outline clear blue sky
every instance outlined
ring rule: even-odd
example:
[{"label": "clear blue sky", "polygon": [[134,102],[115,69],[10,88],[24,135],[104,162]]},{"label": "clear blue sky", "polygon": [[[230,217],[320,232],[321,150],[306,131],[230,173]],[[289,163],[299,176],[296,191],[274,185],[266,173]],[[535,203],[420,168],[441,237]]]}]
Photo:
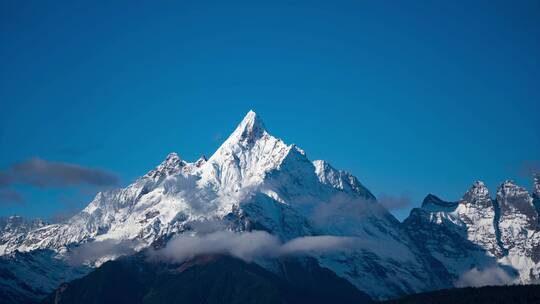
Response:
[{"label": "clear blue sky", "polygon": [[[311,159],[323,159],[356,175],[375,195],[409,193],[416,206],[429,191],[449,200],[458,200],[474,180],[483,179],[494,193],[497,184],[510,177],[529,189],[532,181],[522,172],[536,167],[540,158],[540,1],[534,1],[292,1],[246,2],[226,1],[148,1],[144,4],[138,1],[2,1],[0,8],[0,170],[34,157],[112,171],[126,184],[156,166],[170,151],[177,151],[184,159],[195,160],[202,154],[211,155],[249,109],[254,109],[263,119],[271,133],[303,148]],[[93,195],[88,189],[46,188],[16,185],[25,202],[0,204],[0,216],[16,213],[31,217],[49,217],[58,213],[83,208]],[[409,212],[407,208],[393,211],[400,219]]]}]

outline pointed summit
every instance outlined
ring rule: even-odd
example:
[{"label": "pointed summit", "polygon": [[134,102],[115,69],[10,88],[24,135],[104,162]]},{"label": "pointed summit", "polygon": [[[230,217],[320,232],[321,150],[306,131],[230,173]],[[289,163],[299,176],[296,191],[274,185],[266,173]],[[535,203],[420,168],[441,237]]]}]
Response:
[{"label": "pointed summit", "polygon": [[424,199],[422,203],[422,208],[441,207],[449,208],[456,207],[457,204],[454,202],[450,202],[444,201],[435,195],[430,193],[424,198]]},{"label": "pointed summit", "polygon": [[485,186],[484,182],[482,181],[475,181],[472,186],[474,188],[484,188]]},{"label": "pointed summit", "polygon": [[201,167],[203,164],[207,162],[207,159],[205,155],[203,155],[194,163],[197,168]]},{"label": "pointed summit", "polygon": [[152,177],[156,177],[175,174],[179,172],[180,168],[184,166],[185,162],[179,157],[176,152],[169,153],[164,161],[154,169],[147,173],[147,175]]},{"label": "pointed summit", "polygon": [[483,181],[478,180],[473,183],[471,187],[465,194],[466,197],[469,196],[469,198],[486,199],[491,199],[489,198],[490,196],[489,191],[487,187]]},{"label": "pointed summit", "polygon": [[[473,208],[485,208],[492,209],[493,205],[488,188],[486,186],[483,181],[475,181],[459,202],[459,204],[466,207],[466,209],[471,208],[472,206],[476,206]],[[462,211],[466,213],[469,211]]]},{"label": "pointed summit", "polygon": [[234,138],[239,140],[252,139],[252,140],[258,138],[264,134],[265,130],[264,124],[258,115],[252,110],[250,110],[243,119],[229,138]]}]

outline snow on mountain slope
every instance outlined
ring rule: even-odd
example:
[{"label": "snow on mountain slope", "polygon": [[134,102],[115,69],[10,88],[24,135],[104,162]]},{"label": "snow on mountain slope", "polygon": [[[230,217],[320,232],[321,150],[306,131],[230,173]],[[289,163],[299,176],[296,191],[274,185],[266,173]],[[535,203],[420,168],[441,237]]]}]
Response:
[{"label": "snow on mountain slope", "polygon": [[43,221],[38,219],[31,221],[29,221],[19,216],[11,216],[7,218],[0,218],[0,255],[4,250],[4,244],[8,243],[11,240],[15,241],[19,241],[25,238],[28,233],[33,230],[38,229],[47,225],[47,223]]},{"label": "snow on mountain slope", "polygon": [[6,239],[2,244],[2,255],[16,251],[29,252],[40,249],[51,249],[58,253],[58,257],[66,256],[74,248],[88,242],[108,240],[136,240],[137,250],[178,233],[196,230],[195,221],[219,219],[227,223],[226,228],[239,231],[261,229],[272,232],[284,241],[300,236],[322,234],[357,236],[365,241],[365,248],[353,254],[327,255],[319,258],[319,262],[376,298],[386,298],[403,294],[447,286],[447,282],[431,271],[433,261],[415,247],[402,230],[400,223],[381,206],[370,192],[351,174],[333,168],[324,161],[311,162],[304,151],[294,145],[288,145],[268,133],[259,117],[251,110],[230,136],[207,161],[204,157],[193,164],[185,161],[174,153],[169,154],[164,162],[125,188],[99,193],[86,208],[63,224],[48,225],[31,230],[23,237]]},{"label": "snow on mountain slope", "polygon": [[65,281],[80,277],[88,273],[90,269],[83,266],[74,267],[67,264],[65,260],[58,258],[56,253],[50,250],[38,250],[25,253],[16,252],[6,255],[0,257],[0,302],[5,303],[29,303],[46,296],[61,283]]},{"label": "snow on mountain slope", "polygon": [[538,220],[538,215],[532,203],[532,198],[525,189],[516,185],[511,181],[505,181],[499,188],[497,192],[497,202],[499,206],[501,215],[500,216],[499,224],[501,232],[501,241],[506,250],[512,250],[515,248],[519,250],[523,249],[526,245],[528,238],[536,231]]},{"label": "snow on mountain slope", "polygon": [[[419,246],[423,247],[435,258],[441,262],[452,275],[455,281],[459,280],[460,276],[473,269],[485,270],[495,268],[501,268],[506,272],[509,278],[507,283],[528,283],[537,281],[540,267],[538,263],[540,258],[538,216],[532,198],[525,189],[516,185],[510,181],[506,181],[498,187],[495,201],[491,199],[487,187],[481,182],[475,182],[458,203],[447,203],[431,196],[426,197],[422,208],[414,208],[404,223],[407,231]],[[426,200],[434,202],[426,204]]]},{"label": "snow on mountain slope", "polygon": [[492,201],[488,190],[483,182],[478,181],[473,184],[470,190],[466,192],[462,200],[459,202],[456,210],[457,216],[465,225],[467,232],[467,239],[488,252],[494,256],[499,256],[503,253],[498,245],[494,223],[496,216],[495,208]]},{"label": "snow on mountain slope", "polygon": [[540,276],[540,230],[538,226],[538,214],[533,204],[533,199],[525,189],[516,185],[511,181],[506,181],[498,188],[496,200],[500,208],[499,226],[501,237],[501,245],[508,253],[502,262],[515,268],[519,271],[520,279],[521,282],[529,282],[538,280]]}]

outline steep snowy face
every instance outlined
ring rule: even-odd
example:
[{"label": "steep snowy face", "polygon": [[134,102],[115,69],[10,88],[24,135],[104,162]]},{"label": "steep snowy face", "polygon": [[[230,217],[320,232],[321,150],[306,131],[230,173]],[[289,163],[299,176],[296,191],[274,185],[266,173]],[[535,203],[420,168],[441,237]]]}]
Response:
[{"label": "steep snowy face", "polygon": [[287,145],[281,140],[272,136],[267,132],[261,119],[257,116],[255,112],[250,111],[230,136],[218,149],[201,168],[201,179],[198,184],[202,187],[210,186],[219,192],[229,194],[235,193],[248,188],[260,185],[264,179],[267,173],[279,167],[286,157],[296,147]]},{"label": "steep snowy face", "polygon": [[499,227],[501,235],[501,242],[505,249],[509,251],[509,257],[531,257],[536,264],[540,259],[538,232],[538,215],[533,204],[533,199],[525,189],[516,185],[511,181],[506,181],[498,188],[496,201],[500,207],[500,212]]},{"label": "steep snowy face", "polygon": [[418,271],[430,266],[423,254],[415,250],[408,238],[404,237],[398,221],[376,202],[375,197],[351,174],[334,168],[325,161],[310,161],[304,151],[295,145],[288,145],[268,133],[259,117],[251,111],[231,135],[199,171],[201,178],[197,183],[199,189],[213,189],[215,196],[210,204],[220,205],[219,209],[234,212],[236,205],[248,227],[257,227],[270,231],[285,240],[305,235],[322,234],[357,236],[366,241],[366,248],[357,254],[345,255],[330,255],[319,258],[320,263],[346,278],[362,290],[369,290],[371,295],[383,298],[436,286],[441,287],[445,285],[433,273]]},{"label": "steep snowy face", "polygon": [[465,194],[460,201],[456,210],[457,216],[465,225],[467,232],[467,239],[488,252],[494,256],[502,256],[502,251],[498,244],[495,227],[496,213],[494,206],[487,187],[481,181],[477,181],[473,185]]},{"label": "steep snowy face", "polygon": [[5,252],[7,248],[9,243],[15,241],[15,242],[23,240],[29,232],[33,230],[38,229],[47,225],[47,223],[43,221],[38,219],[29,221],[19,216],[11,216],[7,218],[0,218],[0,256]]},{"label": "steep snowy face", "polygon": [[344,191],[348,193],[354,193],[366,198],[367,199],[376,199],[371,192],[366,188],[351,174],[345,171],[335,169],[327,162],[323,160],[317,160],[312,162],[315,168],[315,172],[318,178],[321,183],[329,185],[334,188]]}]

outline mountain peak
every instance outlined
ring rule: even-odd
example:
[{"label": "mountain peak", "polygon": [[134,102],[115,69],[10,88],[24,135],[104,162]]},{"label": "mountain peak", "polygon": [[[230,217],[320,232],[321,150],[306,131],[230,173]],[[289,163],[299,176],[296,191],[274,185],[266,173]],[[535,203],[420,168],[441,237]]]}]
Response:
[{"label": "mountain peak", "polygon": [[467,210],[473,206],[484,208],[493,209],[493,204],[490,195],[489,190],[485,184],[481,181],[475,181],[471,187],[465,193],[462,198],[459,202],[459,205],[464,206]]},{"label": "mountain peak", "polygon": [[464,199],[468,201],[472,199],[473,200],[476,198],[480,198],[489,199],[489,191],[487,187],[484,182],[480,181],[475,181],[472,185],[470,189],[465,193]]},{"label": "mountain peak", "polygon": [[185,164],[176,152],[172,152],[167,155],[164,161],[153,170],[146,174],[149,176],[155,177],[174,174],[178,172],[180,168],[184,166]]},{"label": "mountain peak", "polygon": [[454,202],[448,202],[441,199],[435,195],[430,193],[424,198],[424,199],[421,206],[423,209],[430,209],[434,211],[435,210],[439,209],[440,207],[445,208],[455,208],[457,204]]},{"label": "mountain peak", "polygon": [[497,190],[497,195],[508,196],[506,195],[512,196],[528,194],[526,189],[518,185],[512,180],[505,180],[504,182],[500,184]]},{"label": "mountain peak", "polygon": [[517,186],[514,182],[513,180],[505,180],[502,184],[501,186],[504,187],[513,187]]},{"label": "mountain peak", "polygon": [[249,139],[254,139],[260,137],[265,131],[265,127],[263,122],[259,116],[251,109],[245,116],[231,136],[231,138],[236,138],[240,140]]},{"label": "mountain peak", "polygon": [[482,181],[478,181],[480,180],[474,182],[472,187],[475,188],[482,188],[486,187],[484,182]]},{"label": "mountain peak", "polygon": [[165,161],[170,162],[175,162],[180,159],[179,155],[175,152],[172,152],[168,154]]},{"label": "mountain peak", "polygon": [[195,166],[198,168],[202,166],[203,164],[207,162],[207,159],[205,155],[203,155],[195,162]]},{"label": "mountain peak", "polygon": [[423,207],[430,204],[438,205],[443,206],[445,206],[449,203],[444,201],[435,195],[430,193],[423,199],[422,206]]}]

